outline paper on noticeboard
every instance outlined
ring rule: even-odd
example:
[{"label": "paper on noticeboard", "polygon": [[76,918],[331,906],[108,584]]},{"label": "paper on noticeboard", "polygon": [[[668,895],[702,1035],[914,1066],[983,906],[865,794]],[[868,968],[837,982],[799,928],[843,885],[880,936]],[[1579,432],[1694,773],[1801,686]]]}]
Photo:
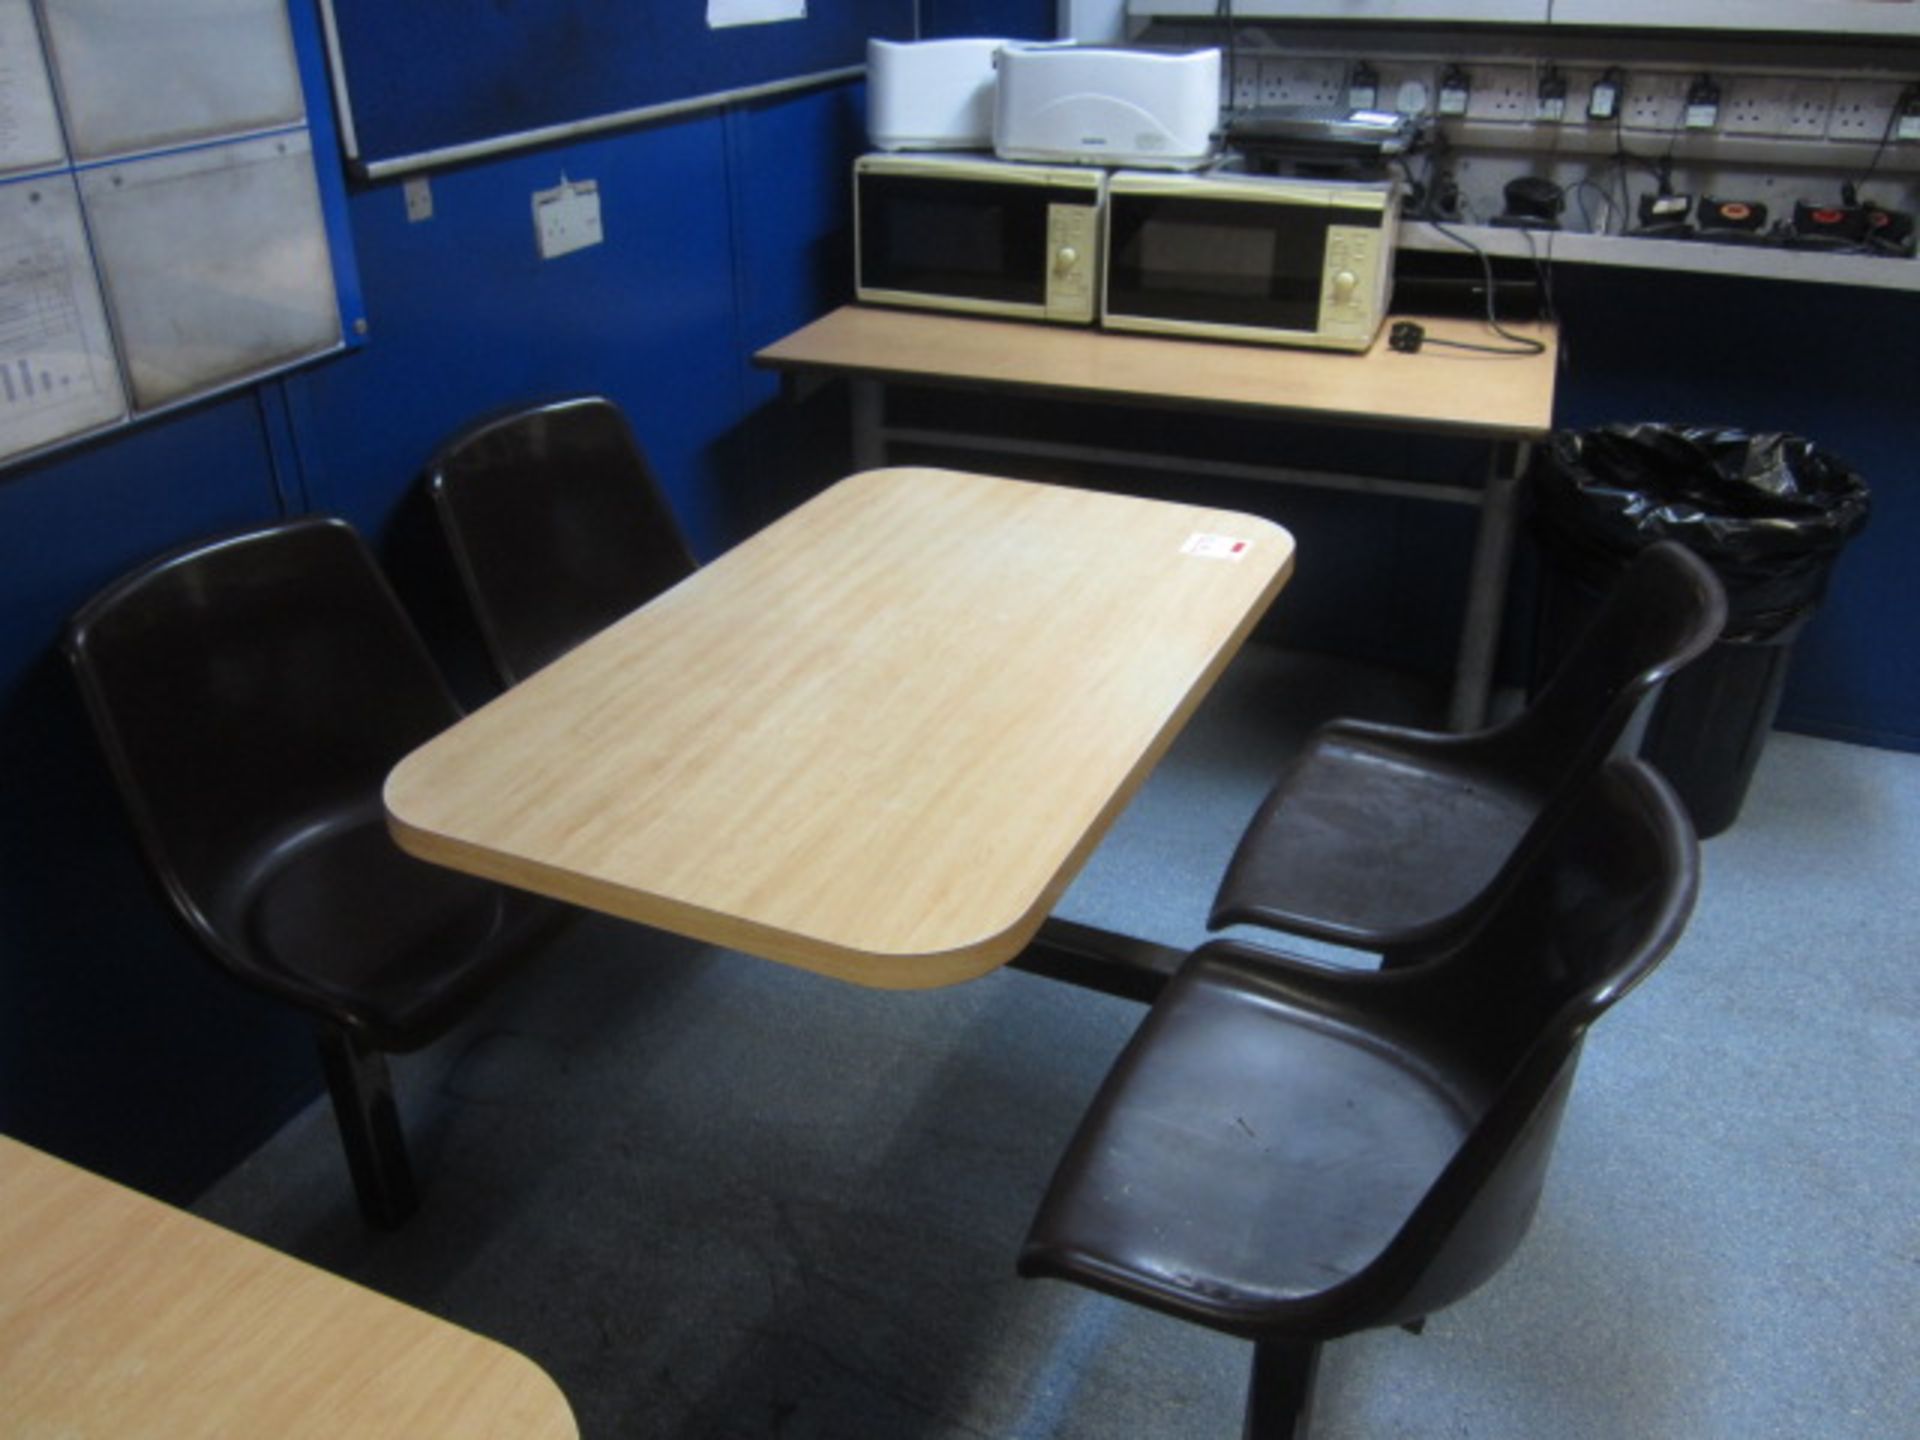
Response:
[{"label": "paper on noticeboard", "polygon": [[710,28],[716,28],[790,20],[804,19],[806,14],[806,0],[707,0],[707,22]]},{"label": "paper on noticeboard", "polygon": [[0,0],[0,173],[60,165],[67,157],[54,105],[53,94],[29,0]]},{"label": "paper on noticeboard", "polygon": [[103,301],[89,254],[79,198],[71,176],[58,175],[0,185],[0,457],[14,456],[124,419],[128,408],[115,361]]}]

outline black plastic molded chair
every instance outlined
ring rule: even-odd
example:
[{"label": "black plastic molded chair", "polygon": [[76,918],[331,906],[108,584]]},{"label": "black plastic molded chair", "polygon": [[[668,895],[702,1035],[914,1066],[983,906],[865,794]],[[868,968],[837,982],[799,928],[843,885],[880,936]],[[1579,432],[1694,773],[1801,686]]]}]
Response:
[{"label": "black plastic molded chair", "polygon": [[478,423],[447,443],[430,463],[426,482],[496,671],[509,687],[692,573],[696,564],[651,467],[617,406],[602,397],[578,397],[527,408]]},{"label": "black plastic molded chair", "polygon": [[391,1227],[414,1210],[416,1194],[384,1053],[410,1051],[441,1035],[562,911],[546,902],[411,859],[388,839],[380,794],[387,772],[401,757],[458,719],[460,712],[410,621],[359,536],[340,519],[307,518],[206,541],[143,566],[96,595],[69,623],[66,650],[150,870],[191,935],[230,976],[315,1018],[323,1064],[358,1198],[369,1221]]},{"label": "black plastic molded chair", "polygon": [[1458,736],[1346,719],[1318,729],[1256,813],[1226,870],[1210,916],[1211,929],[1251,924],[1383,954],[1389,964],[1403,963],[1467,922],[1472,905],[1498,874],[1539,818],[1566,800],[1630,736],[1670,675],[1713,645],[1726,621],[1723,587],[1707,565],[1676,542],[1661,542],[1640,553],[1550,682],[1522,713],[1500,726]]},{"label": "black plastic molded chair", "polygon": [[1699,855],[1691,824],[1667,784],[1639,760],[1616,759],[1597,772],[1540,846],[1501,875],[1494,899],[1458,947],[1420,967],[1341,971],[1232,941],[1196,950],[1157,1002],[1109,1075],[1065,1153],[1019,1258],[1021,1274],[1065,1279],[1256,1343],[1245,1435],[1274,1438],[1304,1434],[1321,1343],[1365,1328],[1418,1323],[1490,1279],[1520,1242],[1533,1217],[1587,1027],[1656,965],[1680,935],[1696,894]]}]

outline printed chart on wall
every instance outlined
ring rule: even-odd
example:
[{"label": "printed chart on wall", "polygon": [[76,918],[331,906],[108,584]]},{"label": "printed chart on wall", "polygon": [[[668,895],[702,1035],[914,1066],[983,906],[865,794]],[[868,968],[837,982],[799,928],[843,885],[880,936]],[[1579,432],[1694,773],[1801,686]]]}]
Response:
[{"label": "printed chart on wall", "polygon": [[109,4],[93,0],[0,0],[0,464],[169,408],[341,347],[342,326],[286,0],[162,0]]},{"label": "printed chart on wall", "polygon": [[[0,183],[0,457],[24,451],[122,419],[126,405],[72,178],[63,173]],[[67,156],[29,0],[0,0],[0,177],[63,165]]]},{"label": "printed chart on wall", "polygon": [[127,408],[82,223],[79,202],[71,177],[58,175],[0,188],[0,288],[0,455],[16,454],[120,420]]}]

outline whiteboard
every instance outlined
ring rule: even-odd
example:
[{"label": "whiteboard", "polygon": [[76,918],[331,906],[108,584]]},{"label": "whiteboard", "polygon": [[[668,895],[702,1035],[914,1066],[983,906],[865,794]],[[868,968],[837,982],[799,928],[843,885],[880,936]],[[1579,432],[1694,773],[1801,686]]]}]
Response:
[{"label": "whiteboard", "polygon": [[[707,97],[858,74],[869,36],[906,40],[915,34],[917,0],[816,0],[784,23],[713,25],[707,0],[350,0],[321,0],[333,51],[336,94],[347,152],[370,175],[401,173],[633,121]],[[791,13],[793,7],[755,5],[740,13]],[[970,0],[953,8],[969,13],[980,7]]]},{"label": "whiteboard", "polygon": [[122,420],[127,409],[72,176],[61,174],[0,184],[0,457],[21,453]]},{"label": "whiteboard", "polygon": [[51,64],[75,158],[84,160],[296,123],[305,113],[286,0],[40,0]]},{"label": "whiteboard", "polygon": [[82,171],[80,185],[137,411],[149,410],[339,345],[342,337],[310,140],[303,130],[273,136],[146,157]]}]

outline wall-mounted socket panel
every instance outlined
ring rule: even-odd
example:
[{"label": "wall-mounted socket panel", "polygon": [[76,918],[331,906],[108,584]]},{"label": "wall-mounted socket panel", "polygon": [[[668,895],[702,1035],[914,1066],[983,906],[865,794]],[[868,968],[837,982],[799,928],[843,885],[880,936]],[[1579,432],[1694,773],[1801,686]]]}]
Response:
[{"label": "wall-mounted socket panel", "polygon": [[1727,80],[1716,128],[1724,134],[1785,138],[1821,139],[1827,134],[1836,85],[1830,81],[1788,76],[1739,75]]},{"label": "wall-mounted socket panel", "polygon": [[1237,111],[1255,108],[1260,104],[1261,74],[1264,62],[1258,58],[1242,55],[1234,60],[1228,83],[1228,104]]},{"label": "wall-mounted socket panel", "polygon": [[1822,80],[1796,80],[1788,82],[1780,116],[1780,128],[1776,133],[1786,138],[1824,139],[1828,131],[1836,89],[1834,82]]},{"label": "wall-mounted socket panel", "polygon": [[[1705,51],[1697,60],[1610,58],[1508,47],[1492,53],[1391,44],[1303,47],[1297,34],[1245,28],[1222,97],[1235,107],[1345,105],[1356,67],[1371,71],[1375,106],[1438,122],[1459,147],[1558,157],[1661,155],[1683,169],[1722,164],[1754,179],[1769,175],[1809,177],[1810,193],[1857,172],[1861,149],[1887,143],[1876,173],[1880,203],[1920,209],[1920,118],[1911,139],[1901,131],[1900,103],[1916,82],[1897,70],[1821,72],[1815,56],[1780,56],[1777,63],[1746,64]],[[1705,78],[1718,92],[1711,125],[1688,125],[1688,96]],[[1441,114],[1444,75],[1466,76],[1464,113]],[[1613,116],[1594,117],[1594,90],[1610,77],[1619,98]],[[1198,43],[1218,37],[1208,32],[1150,34],[1147,41]],[[1565,96],[1552,115],[1542,103],[1541,86],[1550,74]]]},{"label": "wall-mounted socket panel", "polygon": [[1344,104],[1346,97],[1347,64],[1339,60],[1289,60],[1266,60],[1261,67],[1260,104],[1276,106],[1324,106]]},{"label": "wall-mounted socket panel", "polygon": [[[1920,214],[1920,112],[1908,117],[1906,103],[1920,85],[1920,50],[1826,51],[1808,45],[1662,37],[1641,50],[1620,35],[1593,35],[1591,44],[1549,34],[1536,47],[1515,37],[1436,29],[1429,32],[1327,29],[1324,39],[1302,26],[1243,28],[1226,93],[1242,106],[1345,104],[1356,67],[1371,72],[1374,107],[1399,111],[1431,125],[1434,141],[1400,167],[1406,178],[1431,188],[1451,219],[1482,223],[1519,258],[1535,253],[1533,233],[1491,224],[1507,209],[1506,185],[1522,177],[1556,183],[1564,196],[1559,242],[1629,236],[1641,227],[1640,205],[1664,184],[1685,208],[1687,226],[1700,228],[1702,253],[1727,250],[1711,230],[1739,203],[1764,216],[1765,236],[1744,235],[1742,252],[1784,257],[1786,249],[1750,243],[1783,238],[1798,205],[1838,206],[1855,188],[1861,201],[1900,214]],[[1136,37],[1144,43],[1219,43],[1219,24],[1182,29],[1157,23]],[[1920,277],[1920,261],[1895,262],[1848,252],[1833,263],[1903,269]],[[1689,94],[1715,92],[1711,124],[1687,124]],[[1603,82],[1610,82],[1618,104],[1596,117],[1592,99]],[[1465,74],[1466,85],[1451,87],[1461,113],[1447,113],[1442,78]],[[1549,114],[1540,90],[1549,76],[1565,95]],[[1815,264],[1816,251],[1780,262]],[[1896,285],[1920,293],[1920,278]],[[1721,208],[1699,211],[1708,198]]]},{"label": "wall-mounted socket panel", "polygon": [[1836,85],[1826,131],[1827,139],[1838,141],[1877,144],[1890,133],[1896,108],[1905,92],[1905,87],[1893,82],[1843,81]]},{"label": "wall-mounted socket panel", "polygon": [[433,214],[433,200],[429,178],[425,176],[412,176],[402,184],[407,218],[410,223],[419,223],[431,219]]},{"label": "wall-mounted socket panel", "polygon": [[600,202],[597,181],[563,182],[558,187],[533,193],[532,204],[538,249],[542,259],[550,259],[601,243],[603,239]]},{"label": "wall-mounted socket panel", "polygon": [[1534,119],[1538,89],[1538,76],[1532,66],[1499,65],[1476,65],[1470,71],[1472,83],[1466,115],[1470,121],[1502,123],[1528,123]]},{"label": "wall-mounted socket panel", "polygon": [[1784,91],[1784,82],[1776,77],[1741,76],[1729,79],[1725,84],[1718,119],[1718,129],[1729,135],[1772,135],[1777,110]]},{"label": "wall-mounted socket panel", "polygon": [[1680,127],[1684,113],[1686,96],[1694,78],[1690,75],[1641,70],[1627,74],[1621,105],[1621,126],[1632,131],[1673,131]]}]

